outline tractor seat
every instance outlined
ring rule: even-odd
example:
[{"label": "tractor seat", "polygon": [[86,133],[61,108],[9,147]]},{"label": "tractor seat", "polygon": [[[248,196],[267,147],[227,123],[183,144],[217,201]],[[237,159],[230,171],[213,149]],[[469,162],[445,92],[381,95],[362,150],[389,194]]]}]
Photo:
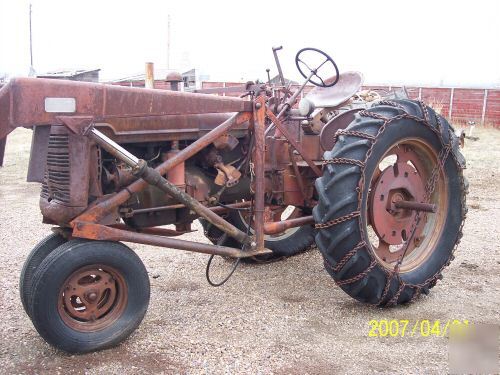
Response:
[{"label": "tractor seat", "polygon": [[[315,87],[303,98],[313,104],[314,108],[330,107],[330,108],[339,106],[344,103],[360,90],[363,80],[362,73],[351,71],[340,74],[337,84],[331,87]],[[330,78],[325,81],[327,84],[331,82],[332,78]]]}]

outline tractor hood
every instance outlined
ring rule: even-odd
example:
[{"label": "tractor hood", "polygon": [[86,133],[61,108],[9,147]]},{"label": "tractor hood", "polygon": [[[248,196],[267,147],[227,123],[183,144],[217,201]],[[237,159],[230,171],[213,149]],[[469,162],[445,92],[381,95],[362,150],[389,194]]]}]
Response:
[{"label": "tractor hood", "polygon": [[180,139],[198,139],[200,131],[208,131],[222,122],[235,112],[252,111],[252,102],[238,98],[222,97],[211,95],[118,86],[105,84],[34,78],[15,78],[0,90],[0,166],[3,158],[3,148],[6,136],[16,128],[62,124],[61,117],[89,118],[97,126],[105,128],[105,132],[119,142],[128,142],[147,141],[152,137],[157,140]]}]

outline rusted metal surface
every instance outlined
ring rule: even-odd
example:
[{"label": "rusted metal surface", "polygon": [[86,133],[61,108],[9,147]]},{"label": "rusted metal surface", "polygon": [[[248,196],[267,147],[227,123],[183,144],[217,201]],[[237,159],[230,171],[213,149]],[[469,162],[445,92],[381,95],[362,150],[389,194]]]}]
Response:
[{"label": "rusted metal surface", "polygon": [[255,175],[255,188],[254,211],[255,222],[254,224],[256,249],[264,249],[264,207],[265,203],[264,199],[265,189],[265,181],[264,177],[265,171],[265,137],[265,121],[266,113],[265,98],[260,96],[255,100],[254,117],[254,121],[253,125],[254,133],[255,145],[253,153],[253,167]]},{"label": "rusted metal surface", "polygon": [[267,249],[253,250],[243,251],[239,249],[229,247],[199,243],[155,235],[134,232],[97,224],[79,223],[74,229],[73,236],[83,238],[98,240],[121,241],[145,244],[195,252],[207,254],[212,254],[236,258],[242,258],[251,257],[257,255],[272,253]]},{"label": "rusted metal surface", "polygon": [[407,201],[402,200],[394,202],[394,208],[398,208],[418,211],[435,213],[437,210],[437,206],[434,204],[417,202],[415,201]]},{"label": "rusted metal surface", "polygon": [[28,167],[27,182],[43,182],[46,167],[49,138],[51,129],[46,126],[35,126],[33,130],[32,140],[30,154],[30,158]]},{"label": "rusted metal surface", "polygon": [[200,89],[195,90],[194,92],[198,93],[209,94],[218,94],[233,93],[240,94],[245,91],[245,85],[242,84],[241,86],[221,87],[206,88]]},{"label": "rusted metal surface", "polygon": [[[46,158],[48,167],[40,202],[45,221],[62,225],[70,224],[77,236],[93,238],[88,224],[116,225],[113,229],[142,236],[178,236],[183,230],[166,230],[152,227],[157,222],[144,220],[136,223],[142,232],[138,233],[126,230],[128,226],[116,227],[120,212],[127,218],[176,210],[173,215],[185,215],[204,218],[238,241],[250,245],[250,239],[246,234],[219,216],[229,209],[250,207],[249,201],[210,207],[206,206],[213,183],[229,188],[238,183],[243,176],[241,171],[218,156],[209,166],[220,172],[210,185],[203,181],[204,193],[193,188],[193,178],[186,168],[186,161],[213,143],[220,152],[236,150],[243,136],[253,135],[247,154],[251,153],[249,180],[253,180],[255,241],[251,248],[264,251],[264,233],[286,230],[302,223],[310,223],[310,217],[278,221],[266,229],[264,225],[266,194],[281,203],[307,204],[311,197],[304,184],[312,178],[308,173],[301,174],[302,164],[297,163],[287,143],[291,144],[315,175],[320,175],[321,171],[312,159],[318,158],[317,141],[299,144],[300,131],[282,120],[295,103],[307,81],[295,93],[281,87],[277,100],[283,100],[280,109],[276,100],[271,104],[274,112],[266,105],[268,96],[273,94],[266,85],[249,83],[245,86],[253,100],[84,83],[66,82],[38,79],[14,79],[0,91],[0,139],[17,126],[42,128],[49,124],[53,140],[60,148],[49,145]],[[161,155],[161,162],[153,169],[120,144],[170,141],[169,147]],[[126,203],[132,198],[152,202],[148,195],[138,196],[148,185],[155,186],[169,196],[171,200],[155,200],[167,203],[163,206],[138,205],[127,209]],[[112,155],[135,169],[135,175],[145,177],[137,179],[125,168],[116,167],[101,171],[101,152]],[[274,159],[270,165],[266,165],[266,144],[265,135],[273,126],[277,127],[273,140]],[[187,228],[190,222],[175,221],[176,228]],[[277,171],[271,181],[265,177],[266,170]],[[112,194],[105,194],[100,181],[111,187]],[[35,141],[34,154],[43,156],[43,151]],[[69,140],[76,145],[82,142],[81,147],[68,148]],[[272,122],[266,131],[266,117]],[[64,134],[64,140],[58,135],[61,130]],[[32,169],[41,170],[34,163]],[[146,69],[149,78],[152,69]]]},{"label": "rusted metal surface", "polygon": [[[46,98],[73,98],[75,103],[75,112],[70,112],[71,116],[89,116],[97,123],[105,123],[114,119],[123,119],[137,117],[146,117],[153,118],[159,116],[200,114],[205,113],[222,113],[248,111],[252,111],[252,102],[238,98],[222,97],[181,92],[126,87],[92,83],[45,79],[23,78],[16,78],[0,89],[0,140],[17,127],[31,127],[37,125],[59,124],[57,117],[63,113],[46,111]],[[123,129],[115,129],[119,132]]]},{"label": "rusted metal surface", "polygon": [[[187,207],[183,204],[176,204],[172,205],[155,207],[140,209],[131,209],[127,214],[131,216],[135,214],[147,213],[184,208]],[[227,212],[230,209],[247,208],[251,206],[251,201],[240,202],[221,206],[207,207],[213,212],[219,214]]]},{"label": "rusted metal surface", "polygon": [[224,135],[220,137],[213,142],[214,146],[219,150],[234,150],[237,146],[239,142],[235,137],[230,134],[224,134]]},{"label": "rusted metal surface", "polygon": [[310,161],[321,161],[324,153],[321,147],[319,138],[317,134],[301,134],[300,144],[304,153]]},{"label": "rusted metal surface", "polygon": [[288,229],[301,226],[308,225],[314,225],[314,218],[311,216],[304,216],[297,218],[282,221],[272,222],[268,222],[264,224],[264,233],[268,235],[275,234],[283,232]]},{"label": "rusted metal surface", "polygon": [[[202,217],[206,219],[231,236],[244,243],[248,241],[247,236],[212,211],[201,204],[176,186],[184,187],[183,176],[172,176],[173,184],[160,176],[179,166],[202,149],[222,136],[227,136],[227,132],[234,126],[247,121],[252,117],[247,111],[233,116],[210,132],[182,150],[172,150],[164,161],[154,171],[148,168],[144,168],[145,177],[154,185],[163,190]],[[255,113],[254,129],[260,129],[261,137],[255,133],[255,149],[261,152],[254,152],[253,163],[256,174],[255,180],[256,192],[255,196],[256,234],[256,249],[263,249],[264,223],[263,217],[264,205],[264,164],[265,144],[263,135],[266,110],[264,98],[257,102],[258,108]],[[138,166],[138,159],[124,149],[104,134],[96,130],[95,118],[79,115],[58,116],[56,120],[61,121],[69,127],[77,134],[84,134],[90,126],[95,126],[89,130],[94,141],[113,155],[124,161],[131,166]],[[142,180],[137,180],[111,197],[103,199],[73,221],[73,226],[86,222],[98,222],[114,211],[134,194],[140,192],[147,184]],[[278,126],[286,138],[293,139],[274,114],[269,111],[268,115]],[[309,160],[295,140],[294,146],[307,162]],[[309,161],[316,173],[320,171],[313,163]]]},{"label": "rusted metal surface", "polygon": [[[47,168],[40,202],[45,221],[72,227],[75,236],[90,238],[106,238],[104,227],[88,226],[95,223],[115,227],[109,229],[130,239],[175,236],[185,232],[195,217],[204,218],[231,237],[253,249],[264,251],[264,235],[311,223],[311,217],[295,217],[282,221],[273,217],[272,223],[265,224],[266,204],[278,205],[277,212],[288,204],[303,207],[312,207],[314,188],[307,187],[322,172],[315,162],[320,154],[317,135],[304,133],[291,118],[298,113],[290,110],[296,103],[306,85],[306,80],[296,92],[280,86],[275,92],[265,84],[247,83],[244,89],[252,100],[159,90],[97,84],[36,79],[14,79],[0,91],[0,139],[17,126],[43,128],[51,125],[46,160]],[[254,240],[219,215],[231,210],[250,207],[249,197],[253,198]],[[215,189],[230,189],[242,180],[249,196],[240,194],[222,206],[207,207],[220,201],[220,193],[215,194]],[[158,147],[158,155],[151,169],[136,151],[145,152],[145,147]],[[176,225],[177,231],[153,228],[163,222],[145,218],[156,215]],[[226,161],[220,154],[233,152],[244,155],[233,165],[234,158]],[[337,97],[341,95],[329,89],[328,93],[318,90],[312,97]],[[214,169],[219,172],[212,181],[210,172],[196,172],[199,168]],[[43,156],[44,151],[36,141],[33,147],[35,156]],[[151,80],[152,64],[147,64],[146,83]],[[40,171],[41,167],[33,161],[32,170]],[[127,225],[117,224],[121,219],[130,219]],[[268,145],[274,155],[266,159]],[[140,233],[130,230],[130,224],[139,229]],[[265,138],[275,128],[274,137]],[[294,148],[303,160],[293,153],[290,146]],[[248,170],[241,169],[246,159]],[[183,244],[186,249],[198,246]],[[214,249],[205,248],[206,252],[213,253]],[[170,81],[179,80],[169,76]],[[317,72],[311,71],[309,78]]]},{"label": "rusted metal surface", "polygon": [[[235,113],[209,113],[205,114],[200,114],[172,115],[145,117],[146,116],[121,118],[111,118],[96,122],[95,127],[119,143],[146,142],[188,140],[197,140],[217,126],[231,117]],[[244,122],[232,128],[230,132],[233,136],[238,137],[244,136],[247,133],[248,123]]]},{"label": "rusted metal surface", "polygon": [[[291,149],[289,149],[289,157],[291,161],[294,173],[295,178],[300,189],[301,195],[302,195],[302,199],[305,201],[307,197],[303,179],[297,164],[295,160],[295,158]],[[285,186],[285,191],[287,191],[286,187]]]},{"label": "rusted metal surface", "polygon": [[175,198],[203,218],[207,220],[221,230],[237,240],[241,243],[248,244],[249,240],[248,236],[243,232],[234,226],[186,193],[178,188],[167,180],[163,178],[157,170],[147,167],[147,165],[142,159],[137,166],[137,175],[144,179],[148,183],[155,186],[161,190]]},{"label": "rusted metal surface", "polygon": [[138,229],[136,228],[132,228],[124,224],[115,224],[110,226],[113,228],[146,234],[156,235],[160,236],[173,237],[182,235],[188,233],[193,231],[191,230],[174,230],[166,228],[150,227],[152,228],[142,228]]},{"label": "rusted metal surface", "polygon": [[[247,235],[243,232],[210,210],[188,194],[181,190],[169,181],[163,177],[159,171],[149,167],[144,160],[139,159],[111,140],[95,129],[91,129],[87,134],[109,152],[123,162],[133,168],[134,175],[141,178],[149,184],[156,187],[175,198],[203,218],[207,220],[221,230],[237,240],[241,243],[248,244],[249,240]],[[176,158],[167,159],[167,162]],[[179,166],[179,163],[174,164]]]},{"label": "rusted metal surface", "polygon": [[283,76],[281,65],[278,56],[278,51],[282,49],[284,47],[280,46],[278,46],[272,48],[275,61],[278,71],[278,75],[280,79],[280,82],[282,86],[285,86],[285,81],[284,74]]},{"label": "rusted metal surface", "polygon": [[[411,159],[412,163],[419,160],[417,155],[411,151],[404,152],[402,146],[391,151],[393,154],[397,152],[401,156],[399,161],[384,170],[377,179],[374,185],[371,211],[373,219],[372,224],[378,236],[386,243],[392,245],[397,245],[403,242],[405,236],[409,235],[416,212],[408,210],[399,209],[395,209],[394,204],[399,201],[414,200],[419,202],[423,200],[425,189],[425,176],[420,176],[406,161]],[[403,154],[405,158],[403,161]]]},{"label": "rusted metal surface", "polygon": [[[185,163],[183,162],[178,164],[167,172],[167,179],[172,183],[184,191],[185,185]],[[168,152],[163,155],[163,161],[174,158],[180,151],[177,144],[177,148],[172,150]]]},{"label": "rusted metal surface", "polygon": [[68,326],[77,331],[84,332],[96,332],[112,325],[123,313],[127,305],[128,296],[127,289],[127,285],[121,273],[116,269],[108,265],[94,264],[79,269],[72,273],[62,285],[59,294],[58,312],[61,318]]},{"label": "rusted metal surface", "polygon": [[[166,174],[170,169],[183,162],[197,153],[223,134],[229,130],[235,125],[240,124],[249,120],[251,116],[247,111],[239,114],[234,115],[204,136],[180,151],[175,157],[168,159],[158,166],[156,170],[162,175]],[[77,221],[98,222],[103,218],[113,209],[126,202],[133,193],[137,193],[145,188],[148,184],[141,179],[134,182],[125,189],[122,190],[108,200],[92,207],[75,220]]]},{"label": "rusted metal surface", "polygon": [[[52,126],[49,137],[47,152],[47,161],[40,199],[40,206],[43,217],[57,224],[63,225],[87,208],[89,192],[88,188],[92,172],[95,172],[95,166],[91,167],[91,148],[89,139],[73,134],[65,126]],[[76,171],[79,173],[71,173],[71,169]]]},{"label": "rusted metal surface", "polygon": [[267,109],[266,114],[283,135],[297,151],[301,155],[304,160],[314,172],[317,176],[321,176],[322,174],[321,170],[316,166],[312,160],[310,160],[299,143],[292,137],[287,129],[283,125],[279,119],[269,110]]},{"label": "rusted metal surface", "polygon": [[229,204],[222,206],[210,207],[211,210],[216,213],[221,214],[219,213],[224,213],[228,211],[228,209],[233,209],[246,208],[251,207],[251,202],[249,201],[242,201],[244,202],[232,203],[234,204]]}]

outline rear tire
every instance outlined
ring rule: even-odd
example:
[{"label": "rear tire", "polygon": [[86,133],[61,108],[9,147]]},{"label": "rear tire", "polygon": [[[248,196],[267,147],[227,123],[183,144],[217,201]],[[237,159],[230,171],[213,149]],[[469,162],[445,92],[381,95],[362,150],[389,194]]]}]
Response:
[{"label": "rear tire", "polygon": [[[346,129],[346,133],[340,136],[332,151],[325,153],[325,159],[335,159],[335,163],[326,164],[323,176],[316,180],[316,189],[320,198],[313,212],[317,226],[338,219],[334,224],[317,230],[316,243],[324,258],[325,267],[337,284],[350,296],[360,301],[385,306],[405,303],[430,290],[442,276],[441,272],[453,258],[453,253],[462,236],[462,227],[466,212],[465,195],[467,188],[462,172],[465,162],[458,150],[458,143],[446,120],[429,108],[417,102],[406,100],[398,100],[375,106],[368,111],[360,112]],[[397,259],[391,263],[377,254],[381,244],[376,247],[367,230],[377,213],[370,212],[373,200],[374,181],[380,182],[384,172],[377,176],[376,169],[389,150],[410,141],[428,147],[431,154],[439,154],[445,144],[451,144],[451,150],[444,164],[444,173],[439,173],[439,188],[430,197],[442,210],[434,214],[427,214],[421,222],[423,236],[410,238],[409,243],[416,255],[410,257],[401,247],[403,263],[396,269]],[[378,134],[385,119],[391,119],[384,131]],[[398,253],[396,249],[384,254]],[[432,222],[437,226],[432,233]],[[385,243],[386,237],[377,240]],[[383,194],[376,199],[383,200]],[[436,167],[429,164],[428,169]],[[413,172],[420,175],[422,171]]]},{"label": "rear tire", "polygon": [[73,240],[63,244],[51,253],[40,265],[34,275],[31,293],[31,315],[33,324],[39,333],[48,343],[61,350],[71,353],[84,353],[103,349],[117,345],[130,335],[139,325],[147,310],[150,294],[150,285],[146,269],[138,256],[128,247],[118,242]]},{"label": "rear tire", "polygon": [[22,268],[19,283],[19,288],[22,305],[26,313],[30,316],[29,297],[31,291],[33,276],[37,268],[50,253],[59,246],[68,241],[58,233],[52,233],[37,244],[29,254]]}]

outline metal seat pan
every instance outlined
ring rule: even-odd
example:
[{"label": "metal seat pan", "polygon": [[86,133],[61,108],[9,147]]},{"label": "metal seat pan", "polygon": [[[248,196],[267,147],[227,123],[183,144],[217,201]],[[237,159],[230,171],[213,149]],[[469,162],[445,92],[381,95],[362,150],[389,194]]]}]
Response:
[{"label": "metal seat pan", "polygon": [[[345,72],[340,75],[338,83],[332,87],[315,87],[304,97],[313,104],[315,108],[326,107],[337,107],[344,103],[360,90],[363,80],[362,73],[351,71],[349,72]],[[331,78],[325,81],[326,82],[331,81]]]}]

